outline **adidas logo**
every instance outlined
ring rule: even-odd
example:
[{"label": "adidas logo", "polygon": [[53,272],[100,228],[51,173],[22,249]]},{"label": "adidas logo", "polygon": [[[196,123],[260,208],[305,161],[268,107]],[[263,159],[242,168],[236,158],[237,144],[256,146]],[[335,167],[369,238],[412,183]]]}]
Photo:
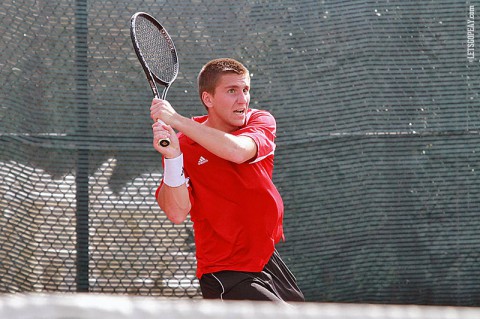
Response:
[{"label": "adidas logo", "polygon": [[202,156],[201,155],[198,161],[198,165],[202,165],[208,162],[209,161]]}]

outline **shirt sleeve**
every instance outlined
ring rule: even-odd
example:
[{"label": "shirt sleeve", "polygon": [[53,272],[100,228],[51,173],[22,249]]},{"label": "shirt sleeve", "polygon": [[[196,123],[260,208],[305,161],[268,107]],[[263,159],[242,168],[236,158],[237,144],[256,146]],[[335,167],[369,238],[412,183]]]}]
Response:
[{"label": "shirt sleeve", "polygon": [[247,136],[253,139],[257,145],[257,155],[250,163],[255,163],[260,161],[269,156],[273,155],[276,147],[276,145],[274,141],[276,136],[276,122],[273,116],[268,111],[252,110],[247,117],[246,125],[234,133],[235,135],[242,136]]}]

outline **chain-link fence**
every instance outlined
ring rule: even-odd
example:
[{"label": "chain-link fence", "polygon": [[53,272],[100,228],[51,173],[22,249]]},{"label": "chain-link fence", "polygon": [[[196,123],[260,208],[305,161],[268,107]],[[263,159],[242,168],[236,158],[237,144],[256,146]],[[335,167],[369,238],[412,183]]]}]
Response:
[{"label": "chain-link fence", "polygon": [[149,107],[151,94],[130,42],[129,21],[132,14],[143,10],[158,18],[173,37],[180,59],[180,74],[169,92],[169,100],[186,117],[204,112],[197,96],[195,78],[201,66],[212,58],[228,56],[241,60],[252,72],[252,107],[270,110],[277,118],[278,134],[274,179],[284,199],[286,242],[278,247],[310,301],[372,302],[477,305],[480,286],[479,189],[479,62],[467,52],[468,27],[476,8],[474,1],[279,1],[168,1],[4,0],[0,5],[0,121],[0,292],[47,291],[83,291],[190,297],[199,297],[191,223],[173,226],[155,204],[154,193],[162,174],[161,159],[151,146]]}]

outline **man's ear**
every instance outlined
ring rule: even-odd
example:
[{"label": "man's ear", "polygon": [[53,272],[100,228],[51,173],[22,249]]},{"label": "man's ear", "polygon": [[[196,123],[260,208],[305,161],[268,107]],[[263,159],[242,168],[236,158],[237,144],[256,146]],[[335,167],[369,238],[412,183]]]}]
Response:
[{"label": "man's ear", "polygon": [[209,109],[212,105],[212,98],[211,94],[205,91],[203,92],[202,93],[202,100],[206,107],[207,106]]}]

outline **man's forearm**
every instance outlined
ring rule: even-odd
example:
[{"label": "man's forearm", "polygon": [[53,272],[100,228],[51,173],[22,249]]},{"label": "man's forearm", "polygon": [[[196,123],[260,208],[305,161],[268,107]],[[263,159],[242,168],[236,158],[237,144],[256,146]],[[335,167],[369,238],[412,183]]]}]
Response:
[{"label": "man's forearm", "polygon": [[176,224],[182,223],[186,218],[191,208],[191,205],[187,186],[185,184],[181,186],[177,187],[171,187],[165,184],[163,184],[158,193],[157,201],[160,207],[166,214],[169,220]]},{"label": "man's forearm", "polygon": [[242,163],[248,161],[256,155],[257,147],[255,143],[251,138],[243,136],[236,136],[219,130],[197,122],[191,119],[179,115],[171,124],[176,130],[180,131],[187,136],[207,149],[214,154],[224,159],[237,163]]}]

